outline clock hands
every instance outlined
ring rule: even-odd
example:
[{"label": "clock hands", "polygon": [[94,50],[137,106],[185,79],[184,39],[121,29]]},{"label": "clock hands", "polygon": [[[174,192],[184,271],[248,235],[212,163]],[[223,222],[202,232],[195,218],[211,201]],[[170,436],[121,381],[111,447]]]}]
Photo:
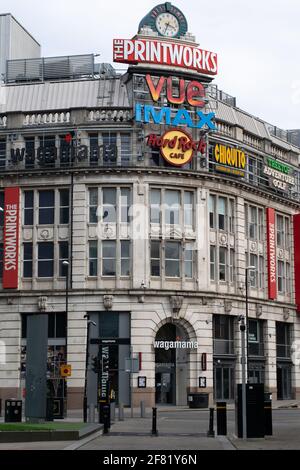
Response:
[{"label": "clock hands", "polygon": [[166,26],[164,33],[165,35],[169,27],[170,28],[174,30],[175,30],[175,27],[169,23],[167,23]]}]

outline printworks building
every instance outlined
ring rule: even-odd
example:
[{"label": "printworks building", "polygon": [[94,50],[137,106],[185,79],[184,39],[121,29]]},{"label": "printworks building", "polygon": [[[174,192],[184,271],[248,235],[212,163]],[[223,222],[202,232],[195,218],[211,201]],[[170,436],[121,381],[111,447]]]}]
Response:
[{"label": "printworks building", "polygon": [[[138,33],[133,39],[114,39],[114,62],[129,64],[120,74],[109,64],[95,64],[93,55],[50,58],[34,58],[7,61],[5,79],[1,89],[0,118],[0,245],[1,262],[0,301],[0,338],[6,354],[0,369],[0,398],[21,396],[25,385],[27,326],[29,316],[43,313],[48,319],[48,380],[56,397],[64,399],[69,409],[82,407],[86,364],[87,318],[89,314],[90,352],[87,389],[89,403],[97,403],[97,377],[91,365],[101,345],[109,346],[109,387],[118,401],[129,406],[132,395],[135,406],[143,399],[148,406],[158,403],[185,405],[190,392],[210,393],[210,399],[234,400],[237,383],[241,382],[241,350],[240,315],[248,314],[248,380],[254,383],[263,382],[276,399],[300,398],[300,374],[292,359],[292,343],[300,337],[300,324],[296,306],[300,303],[299,281],[300,189],[299,148],[293,140],[297,134],[282,131],[238,108],[235,99],[219,90],[213,81],[217,71],[217,54],[200,49],[190,33],[184,15],[169,2],[154,8],[140,23]],[[72,368],[71,377],[61,378],[60,366],[67,364]],[[134,358],[135,371],[131,377],[128,367],[130,357]]]}]

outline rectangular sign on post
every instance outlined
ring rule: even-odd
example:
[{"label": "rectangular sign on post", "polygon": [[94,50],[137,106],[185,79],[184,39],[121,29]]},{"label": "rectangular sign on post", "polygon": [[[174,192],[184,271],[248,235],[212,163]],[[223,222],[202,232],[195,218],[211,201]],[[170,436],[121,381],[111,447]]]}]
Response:
[{"label": "rectangular sign on post", "polygon": [[267,222],[267,245],[268,267],[268,285],[269,299],[276,300],[277,292],[277,279],[276,258],[276,254],[275,231],[275,210],[271,208],[266,208]]},{"label": "rectangular sign on post", "polygon": [[19,206],[20,188],[16,187],[11,188],[6,188],[4,194],[4,244],[3,267],[3,289],[18,289],[18,275],[19,253]]}]

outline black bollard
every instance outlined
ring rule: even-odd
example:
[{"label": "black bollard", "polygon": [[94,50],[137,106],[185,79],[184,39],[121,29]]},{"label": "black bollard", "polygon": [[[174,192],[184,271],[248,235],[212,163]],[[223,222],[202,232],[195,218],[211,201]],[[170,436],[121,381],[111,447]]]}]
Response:
[{"label": "black bollard", "polygon": [[152,434],[153,436],[157,436],[158,435],[157,426],[157,408],[152,408],[153,412],[152,419]]},{"label": "black bollard", "polygon": [[108,404],[109,405],[105,404],[107,405],[103,405],[103,423],[104,425],[103,434],[107,434],[109,433],[110,423],[110,405]]},{"label": "black bollard", "polygon": [[209,411],[210,409],[209,425],[209,429],[207,433],[207,437],[215,437],[214,426],[214,408],[210,408]]},{"label": "black bollard", "polygon": [[270,398],[267,396],[271,394],[265,394],[264,408],[265,422],[265,435],[270,436],[274,435],[273,434],[272,417],[272,403],[271,398]]},{"label": "black bollard", "polygon": [[217,434],[226,436],[227,434],[227,415],[226,402],[219,402],[216,404],[217,416]]}]

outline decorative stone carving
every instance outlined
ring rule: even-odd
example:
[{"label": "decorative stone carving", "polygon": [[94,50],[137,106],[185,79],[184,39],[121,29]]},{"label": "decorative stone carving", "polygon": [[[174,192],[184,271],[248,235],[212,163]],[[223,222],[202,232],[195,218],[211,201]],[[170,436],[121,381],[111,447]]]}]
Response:
[{"label": "decorative stone carving", "polygon": [[260,317],[262,314],[262,305],[258,304],[256,304],[256,317]]},{"label": "decorative stone carving", "polygon": [[250,251],[252,252],[256,252],[257,250],[257,243],[255,242],[251,242],[250,247]]},{"label": "decorative stone carving", "polygon": [[227,243],[227,236],[226,234],[222,234],[221,236],[220,234],[219,241],[221,245],[226,245]]},{"label": "decorative stone carving", "polygon": [[288,320],[289,316],[290,316],[290,312],[289,308],[283,308],[283,316],[284,320]]},{"label": "decorative stone carving", "polygon": [[40,296],[42,297],[39,297],[38,302],[38,310],[41,312],[45,312],[47,308],[48,297],[44,296]]},{"label": "decorative stone carving", "polygon": [[105,295],[103,296],[103,300],[104,308],[107,310],[111,310],[113,306],[113,296],[111,295]]},{"label": "decorative stone carving", "polygon": [[173,314],[176,316],[178,316],[183,303],[184,296],[171,296],[170,299],[171,306]]},{"label": "decorative stone carving", "polygon": [[224,300],[224,310],[226,314],[230,313],[232,309],[232,301],[228,300]]}]

